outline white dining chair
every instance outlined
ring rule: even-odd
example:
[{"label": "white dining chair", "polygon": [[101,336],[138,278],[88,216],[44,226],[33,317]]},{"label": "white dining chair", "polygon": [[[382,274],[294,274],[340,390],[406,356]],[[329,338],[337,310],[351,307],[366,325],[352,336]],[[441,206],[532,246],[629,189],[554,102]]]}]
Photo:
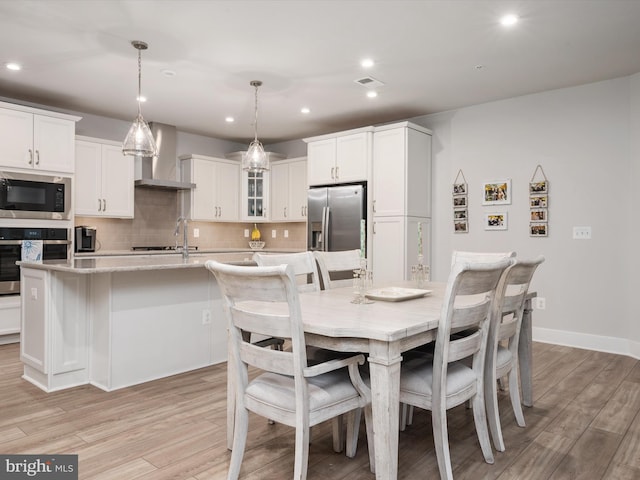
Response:
[{"label": "white dining chair", "polygon": [[[265,266],[290,265],[293,269],[298,292],[311,292],[320,291],[320,280],[315,258],[311,251],[276,254],[255,252],[253,258],[258,266]],[[307,360],[317,364],[334,358],[339,358],[347,356],[339,352],[335,352],[317,347],[307,346]],[[341,452],[344,448],[346,440],[344,433],[344,424],[342,416],[336,416],[333,420],[333,439],[335,452]],[[347,456],[355,455],[356,444],[347,442],[346,451]],[[356,421],[361,420],[358,415]]]},{"label": "white dining chair", "polygon": [[[490,318],[497,287],[502,274],[510,265],[510,260],[478,264],[457,263],[453,266],[446,288],[433,354],[413,355],[401,364],[400,402],[431,411],[435,450],[441,479],[453,479],[448,439],[447,410],[471,400],[476,431],[484,458],[487,463],[493,463],[494,459],[487,425],[484,398],[484,370]],[[455,339],[451,337],[452,330],[476,328],[474,332],[467,336]],[[465,364],[464,359],[470,359],[470,365]]]},{"label": "white dining chair", "polygon": [[502,433],[498,405],[498,379],[508,376],[508,385],[511,404],[517,423],[521,428],[526,426],[521,405],[518,354],[520,331],[526,298],[532,278],[536,270],[545,259],[542,255],[533,260],[519,260],[506,270],[499,284],[495,305],[489,329],[489,336],[485,369],[485,398],[489,426],[495,448],[499,451],[506,450]]},{"label": "white dining chair", "polygon": [[292,253],[275,254],[255,252],[252,258],[258,266],[275,266],[283,264],[291,265],[293,269],[296,280],[297,287],[299,292],[307,292],[320,291],[320,283],[318,271],[313,253],[309,251]]},{"label": "white dining chair", "polygon": [[[239,475],[246,445],[250,412],[272,419],[276,422],[295,427],[295,443],[294,480],[304,480],[307,474],[310,427],[335,417],[364,408],[370,459],[373,459],[373,440],[370,391],[361,378],[358,365],[364,363],[364,355],[357,355],[308,366],[306,356],[305,339],[298,293],[292,266],[258,267],[235,266],[208,260],[205,265],[215,276],[220,288],[228,321],[235,393],[235,422],[232,451],[228,479],[235,480]],[[247,341],[244,332],[289,339],[291,343],[291,351],[279,351],[257,346]],[[348,438],[357,434],[356,425],[351,421],[348,426]],[[249,380],[249,367],[265,372]],[[352,420],[355,415],[347,415]],[[372,472],[374,467],[370,461]]]},{"label": "white dining chair", "polygon": [[325,251],[313,251],[314,255],[317,261],[324,289],[330,289],[351,286],[353,285],[353,271],[360,268],[361,264],[361,251],[357,249],[356,250],[336,251],[327,252]]},{"label": "white dining chair", "polygon": [[[453,251],[451,259],[451,267],[453,268],[456,263],[462,263],[467,262],[472,264],[493,262],[505,259],[513,259],[516,255],[516,251],[500,252],[485,252],[463,251]],[[407,425],[411,425],[413,421],[413,408],[409,405],[402,404],[400,415],[400,430],[404,431]],[[431,351],[433,347],[431,344],[426,346],[418,347],[416,351]],[[452,335],[456,337],[464,336],[472,332],[466,331],[461,332],[456,332]]]}]

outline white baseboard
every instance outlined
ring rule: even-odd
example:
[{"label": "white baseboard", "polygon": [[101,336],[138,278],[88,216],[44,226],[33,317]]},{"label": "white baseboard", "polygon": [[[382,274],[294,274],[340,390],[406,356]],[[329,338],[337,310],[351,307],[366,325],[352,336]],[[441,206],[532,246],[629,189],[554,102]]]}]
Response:
[{"label": "white baseboard", "polygon": [[535,327],[532,329],[533,340],[538,342],[554,344],[579,348],[598,351],[629,356],[636,359],[640,359],[640,342],[622,338],[603,336],[543,328]]}]

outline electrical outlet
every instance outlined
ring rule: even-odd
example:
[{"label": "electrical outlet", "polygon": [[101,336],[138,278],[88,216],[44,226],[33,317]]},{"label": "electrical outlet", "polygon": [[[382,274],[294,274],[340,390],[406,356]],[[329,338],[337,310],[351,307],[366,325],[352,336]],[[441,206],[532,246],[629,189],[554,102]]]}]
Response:
[{"label": "electrical outlet", "polygon": [[211,314],[210,310],[206,310],[206,309],[202,311],[202,325],[207,325],[211,323]]},{"label": "electrical outlet", "polygon": [[289,234],[288,230],[286,228],[284,231],[284,238],[288,238]]},{"label": "electrical outlet", "polygon": [[245,238],[249,238],[250,234],[250,233],[249,229],[244,229],[244,236]]},{"label": "electrical outlet", "polygon": [[580,226],[576,227],[573,227],[573,239],[582,240],[587,240],[591,239],[591,227],[589,226]]},{"label": "electrical outlet", "polygon": [[193,233],[194,238],[199,238],[199,228],[194,228]]},{"label": "electrical outlet", "polygon": [[543,297],[536,297],[535,300],[535,308],[538,310],[545,310],[546,306],[546,299]]},{"label": "electrical outlet", "polygon": [[272,230],[272,238],[276,238],[277,236],[277,232],[276,230]]}]

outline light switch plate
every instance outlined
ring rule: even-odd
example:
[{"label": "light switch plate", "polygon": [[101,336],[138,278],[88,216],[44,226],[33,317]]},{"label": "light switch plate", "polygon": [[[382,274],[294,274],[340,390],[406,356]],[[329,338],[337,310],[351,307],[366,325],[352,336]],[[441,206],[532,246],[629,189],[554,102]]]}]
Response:
[{"label": "light switch plate", "polygon": [[590,240],[591,238],[591,227],[589,226],[577,226],[573,227],[573,239],[582,240]]},{"label": "light switch plate", "polygon": [[277,234],[277,231],[276,230],[272,230],[272,238],[276,238]]},{"label": "light switch plate", "polygon": [[194,228],[193,232],[194,238],[199,238],[199,228]]},{"label": "light switch plate", "polygon": [[288,236],[289,233],[287,229],[285,229],[284,232],[284,238],[288,238],[289,234]]},{"label": "light switch plate", "polygon": [[249,229],[244,229],[244,236],[245,238],[249,238],[250,232],[249,234]]}]

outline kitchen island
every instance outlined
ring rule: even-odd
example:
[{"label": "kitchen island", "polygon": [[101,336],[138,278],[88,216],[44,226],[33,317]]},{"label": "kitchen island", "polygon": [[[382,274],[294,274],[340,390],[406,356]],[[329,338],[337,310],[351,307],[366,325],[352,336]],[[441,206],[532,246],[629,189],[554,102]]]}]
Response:
[{"label": "kitchen island", "polygon": [[221,297],[216,282],[203,264],[209,259],[236,264],[250,264],[252,254],[247,252],[192,254],[186,259],[177,254],[118,257],[78,258],[71,261],[19,262],[21,269],[21,359],[24,364],[23,378],[46,391],[54,391],[89,383],[109,391],[226,361],[227,355],[226,323],[222,310]]}]

